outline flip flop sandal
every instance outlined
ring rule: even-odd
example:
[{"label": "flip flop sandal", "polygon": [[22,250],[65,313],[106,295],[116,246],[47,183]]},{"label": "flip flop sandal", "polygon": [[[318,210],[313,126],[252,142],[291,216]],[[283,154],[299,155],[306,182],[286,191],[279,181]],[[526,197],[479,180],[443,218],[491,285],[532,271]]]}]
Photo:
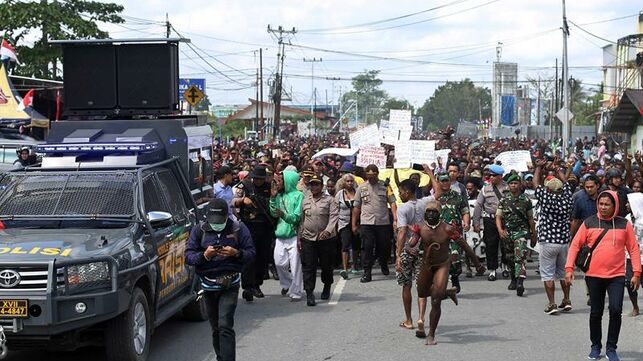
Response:
[{"label": "flip flop sandal", "polygon": [[405,321],[403,321],[398,325],[402,328],[404,328],[410,330],[414,329],[414,327],[415,326],[411,325],[410,326],[405,323]]}]

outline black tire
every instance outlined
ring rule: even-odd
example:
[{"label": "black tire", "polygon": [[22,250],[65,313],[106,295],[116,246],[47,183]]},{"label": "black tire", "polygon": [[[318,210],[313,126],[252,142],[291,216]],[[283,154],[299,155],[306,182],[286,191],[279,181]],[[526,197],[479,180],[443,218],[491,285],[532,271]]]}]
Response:
[{"label": "black tire", "polygon": [[[105,344],[107,361],[145,361],[149,355],[152,326],[152,321],[147,298],[144,292],[138,288],[134,288],[128,310],[114,319],[108,322],[105,332]],[[143,319],[146,324],[141,329],[145,331],[144,335],[138,334],[135,340],[134,328],[137,321],[137,313],[139,325]]]},{"label": "black tire", "polygon": [[[204,295],[197,301],[196,299],[192,301],[182,309],[182,313],[184,318],[188,321],[193,322],[200,322],[208,320],[207,308]],[[200,286],[197,289],[198,292],[200,290]]]}]

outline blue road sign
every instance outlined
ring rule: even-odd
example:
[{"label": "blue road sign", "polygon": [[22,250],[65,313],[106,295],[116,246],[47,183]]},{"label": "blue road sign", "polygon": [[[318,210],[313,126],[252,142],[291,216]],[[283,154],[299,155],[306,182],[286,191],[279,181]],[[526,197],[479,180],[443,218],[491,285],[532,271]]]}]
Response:
[{"label": "blue road sign", "polygon": [[206,95],[206,80],[201,78],[179,78],[178,89],[179,98],[182,99],[184,93],[192,84]]}]

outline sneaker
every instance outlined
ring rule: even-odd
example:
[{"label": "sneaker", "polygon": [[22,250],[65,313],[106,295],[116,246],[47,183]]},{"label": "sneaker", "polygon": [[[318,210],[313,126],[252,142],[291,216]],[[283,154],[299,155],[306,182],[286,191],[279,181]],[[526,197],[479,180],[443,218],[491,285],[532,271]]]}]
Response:
[{"label": "sneaker", "polygon": [[587,358],[591,360],[596,360],[600,359],[601,356],[600,355],[601,348],[598,346],[593,346],[592,345],[591,350]]},{"label": "sneaker", "polygon": [[281,290],[281,294],[282,296],[286,296],[288,293],[289,289],[283,288]]},{"label": "sneaker", "polygon": [[252,289],[252,293],[254,297],[259,298],[264,298],[265,296],[264,294],[259,287],[255,287],[257,288]]},{"label": "sneaker", "polygon": [[496,273],[497,272],[493,271],[489,274],[488,279],[488,281],[496,281]]},{"label": "sneaker", "polygon": [[372,278],[370,274],[371,273],[364,273],[361,278],[360,281],[360,283],[366,283],[371,282]]},{"label": "sneaker", "polygon": [[381,271],[384,276],[388,276],[390,273],[389,269],[387,265],[382,265],[381,267]]},{"label": "sneaker", "polygon": [[503,270],[502,273],[503,278],[509,278],[510,274],[508,270]]},{"label": "sneaker", "polygon": [[253,294],[251,290],[247,289],[242,291],[242,297],[245,301],[249,302],[252,302],[253,300]]},{"label": "sneaker", "polygon": [[359,270],[355,268],[351,268],[350,273],[352,274],[356,274],[360,273],[360,270]]},{"label": "sneaker", "polygon": [[345,280],[349,279],[348,278],[348,274],[347,270],[344,270],[340,271],[340,276]]},{"label": "sneaker", "polygon": [[314,295],[312,291],[308,292],[307,293],[307,306],[316,306],[316,303]]},{"label": "sneaker", "polygon": [[563,300],[559,306],[557,306],[565,312],[568,312],[572,310],[572,305],[570,300]]},{"label": "sneaker", "polygon": [[606,356],[609,361],[620,361],[620,359],[615,349],[609,349],[607,350],[606,351]]},{"label": "sneaker", "polygon": [[558,308],[556,304],[550,304],[545,308],[544,312],[549,315],[553,315],[559,313]]},{"label": "sneaker", "polygon": [[507,288],[509,290],[516,290],[517,285],[516,284],[516,279],[512,279],[510,282],[510,283]]}]

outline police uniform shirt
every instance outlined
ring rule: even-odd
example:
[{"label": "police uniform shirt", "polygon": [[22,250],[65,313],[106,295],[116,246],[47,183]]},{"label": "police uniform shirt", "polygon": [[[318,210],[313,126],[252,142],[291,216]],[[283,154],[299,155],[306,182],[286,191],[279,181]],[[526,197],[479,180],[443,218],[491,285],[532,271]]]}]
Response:
[{"label": "police uniform shirt", "polygon": [[339,212],[338,206],[333,197],[323,192],[319,198],[313,197],[312,192],[308,192],[305,196],[302,205],[303,221],[301,227],[301,238],[308,240],[314,241],[318,240],[318,237],[324,230],[329,232],[331,236],[335,236]]},{"label": "police uniform shirt", "polygon": [[[480,219],[483,213],[491,217],[495,217],[499,201],[494,190],[492,184],[488,184],[483,187],[478,196],[475,207],[473,217],[473,225],[480,225]],[[504,191],[508,190],[508,185],[504,182],[503,182],[497,186],[498,192],[502,195]]]},{"label": "police uniform shirt", "polygon": [[360,216],[360,225],[391,225],[389,216],[388,205],[396,202],[396,198],[392,191],[390,191],[383,181],[379,181],[374,185],[367,181],[359,186],[355,196],[354,207],[358,207],[361,211]]}]

